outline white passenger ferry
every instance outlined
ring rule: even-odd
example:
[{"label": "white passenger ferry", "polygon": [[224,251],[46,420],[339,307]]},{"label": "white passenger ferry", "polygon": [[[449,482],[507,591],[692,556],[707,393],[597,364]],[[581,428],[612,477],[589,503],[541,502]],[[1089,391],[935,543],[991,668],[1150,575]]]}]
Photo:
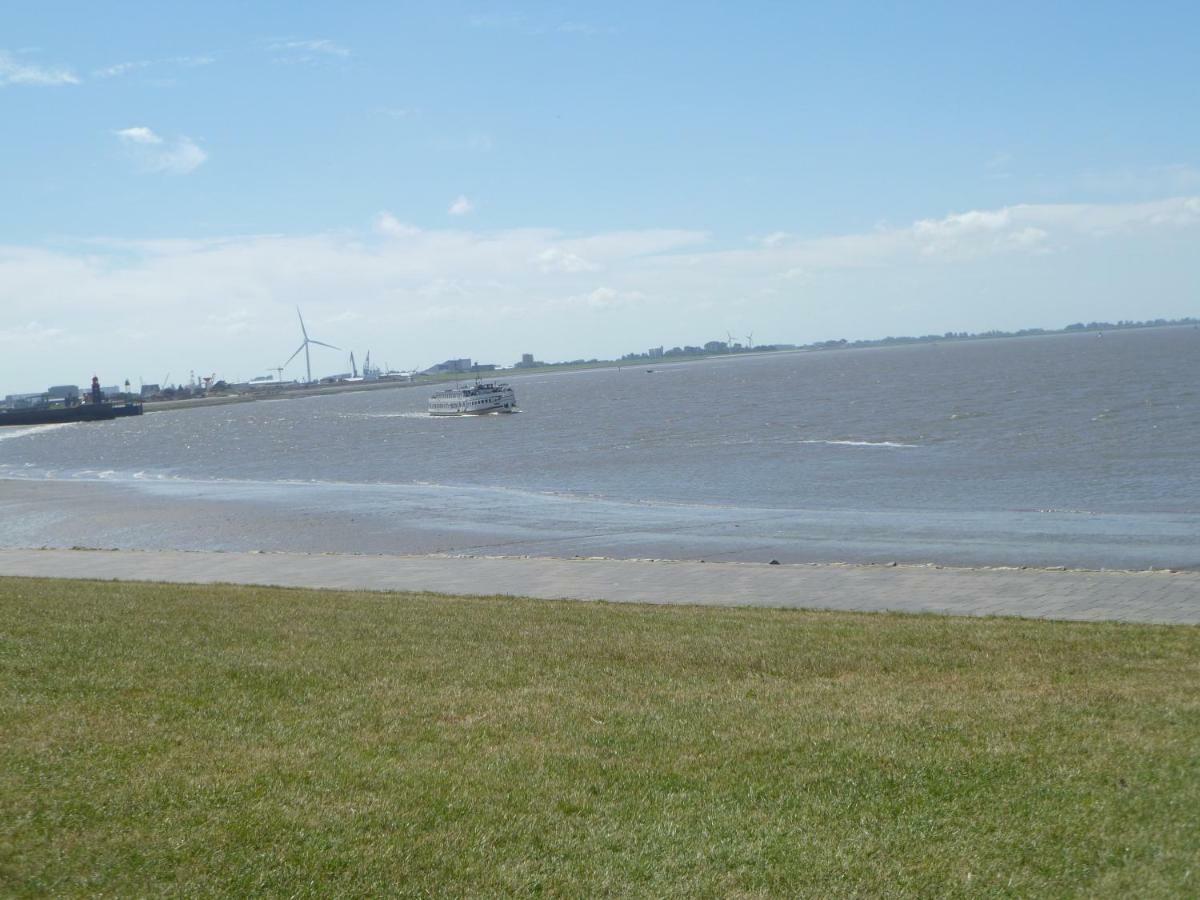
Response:
[{"label": "white passenger ferry", "polygon": [[446,389],[433,394],[428,403],[429,414],[435,416],[477,415],[495,412],[512,412],[516,409],[515,394],[508,384],[476,381],[472,386]]}]

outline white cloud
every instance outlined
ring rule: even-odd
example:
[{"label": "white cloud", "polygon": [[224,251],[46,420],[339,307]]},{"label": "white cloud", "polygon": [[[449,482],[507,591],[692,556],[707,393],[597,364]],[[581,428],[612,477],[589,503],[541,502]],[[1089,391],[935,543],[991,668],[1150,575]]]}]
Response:
[{"label": "white cloud", "polygon": [[206,317],[206,324],[209,329],[227,335],[236,335],[250,330],[253,326],[258,317],[254,312],[243,307],[239,307],[222,312],[209,313]]},{"label": "white cloud", "polygon": [[148,171],[165,174],[182,175],[192,172],[207,160],[207,153],[188,137],[180,136],[169,142],[146,126],[134,126],[114,132],[124,145],[129,148],[140,165]]},{"label": "white cloud", "polygon": [[594,271],[600,267],[565,248],[556,246],[548,248],[538,254],[535,258],[542,271],[547,273],[554,272],[576,273]]},{"label": "white cloud", "polygon": [[581,297],[569,298],[569,303],[580,304],[595,310],[599,310],[640,305],[646,301],[646,295],[639,291],[624,291],[605,286],[601,286]]},{"label": "white cloud", "polygon": [[[1200,197],[1182,196],[1143,204],[1027,204],[924,218],[907,225],[818,238],[781,235],[735,248],[719,246],[704,232],[666,229],[569,235],[549,229],[470,230],[466,227],[421,229],[385,211],[359,232],[144,241],[91,240],[48,247],[0,246],[0,306],[9,322],[33,324],[1,332],[0,381],[12,390],[87,375],[47,369],[47,347],[78,339],[89,348],[88,364],[121,376],[175,368],[181,358],[229,376],[260,374],[293,351],[294,304],[303,306],[306,320],[323,323],[320,338],[406,367],[458,355],[503,362],[525,351],[556,359],[610,355],[657,343],[703,343],[732,326],[764,343],[916,332],[1064,324],[1079,319],[1195,315],[1195,285],[1200,277]],[[129,147],[154,152],[171,147],[171,141],[142,126]],[[528,345],[533,322],[540,343]],[[52,330],[70,322],[69,336]]]},{"label": "white cloud", "polygon": [[464,195],[459,195],[451,204],[448,209],[448,214],[454,216],[464,216],[469,214],[474,211],[474,206],[470,200]]},{"label": "white cloud", "polygon": [[911,232],[921,246],[921,252],[929,255],[955,253],[962,254],[987,253],[1012,248],[1030,249],[1049,237],[1045,230],[1029,225],[1020,225],[1012,209],[1005,209],[993,211],[971,211],[966,213],[949,215],[939,220],[922,220],[913,224]]},{"label": "white cloud", "polygon": [[31,64],[19,60],[6,51],[0,51],[0,88],[6,85],[47,86],[76,85],[82,82],[70,69],[62,67],[44,67]]},{"label": "white cloud", "polygon": [[420,234],[420,229],[402,222],[389,212],[384,211],[377,215],[375,221],[375,228],[381,234],[396,238],[411,237]]},{"label": "white cloud", "polygon": [[150,129],[144,126],[136,126],[118,130],[114,133],[124,141],[137,144],[148,144],[157,145],[163,142],[162,138]]}]

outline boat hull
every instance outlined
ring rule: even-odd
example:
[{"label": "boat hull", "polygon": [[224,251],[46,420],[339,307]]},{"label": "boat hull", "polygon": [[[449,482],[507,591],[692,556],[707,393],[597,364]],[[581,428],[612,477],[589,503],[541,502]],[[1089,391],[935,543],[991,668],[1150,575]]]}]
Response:
[{"label": "boat hull", "polygon": [[496,413],[510,414],[517,411],[515,407],[498,406],[493,408],[476,409],[457,411],[430,411],[429,415],[437,417],[474,416]]},{"label": "boat hull", "polygon": [[110,421],[116,418],[143,414],[141,404],[131,404],[124,406],[115,406],[108,404],[85,404],[79,406],[48,409],[10,410],[0,412],[0,427],[17,426],[31,426],[80,422]]}]

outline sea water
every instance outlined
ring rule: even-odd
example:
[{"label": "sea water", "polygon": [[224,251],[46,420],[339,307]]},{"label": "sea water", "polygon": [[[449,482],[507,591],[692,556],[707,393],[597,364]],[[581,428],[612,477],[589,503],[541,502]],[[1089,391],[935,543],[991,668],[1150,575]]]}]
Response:
[{"label": "sea water", "polygon": [[[57,545],[701,558],[717,560],[878,561],[1142,568],[1200,567],[1200,329],[1181,327],[732,357],[574,372],[513,374],[520,414],[435,419],[423,414],[431,387],[402,388],[163,412],[114,422],[0,431],[0,500],[21,488],[21,504],[4,506],[0,542],[6,546]],[[44,504],[28,485],[46,484]]]}]

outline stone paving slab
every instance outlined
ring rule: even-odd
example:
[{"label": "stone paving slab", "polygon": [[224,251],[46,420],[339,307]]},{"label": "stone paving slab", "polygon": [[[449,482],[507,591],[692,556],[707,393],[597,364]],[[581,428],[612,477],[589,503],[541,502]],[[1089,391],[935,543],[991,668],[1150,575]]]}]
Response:
[{"label": "stone paving slab", "polygon": [[381,591],[428,591],[451,594],[496,595],[638,603],[749,606],[966,615],[996,615],[1073,620],[1107,620],[1200,625],[1200,572],[1142,572],[833,565],[780,565],[634,560],[411,556],[316,555],[281,553],[211,553],[170,551],[0,550],[0,576],[13,576],[194,583],[223,583]]}]

